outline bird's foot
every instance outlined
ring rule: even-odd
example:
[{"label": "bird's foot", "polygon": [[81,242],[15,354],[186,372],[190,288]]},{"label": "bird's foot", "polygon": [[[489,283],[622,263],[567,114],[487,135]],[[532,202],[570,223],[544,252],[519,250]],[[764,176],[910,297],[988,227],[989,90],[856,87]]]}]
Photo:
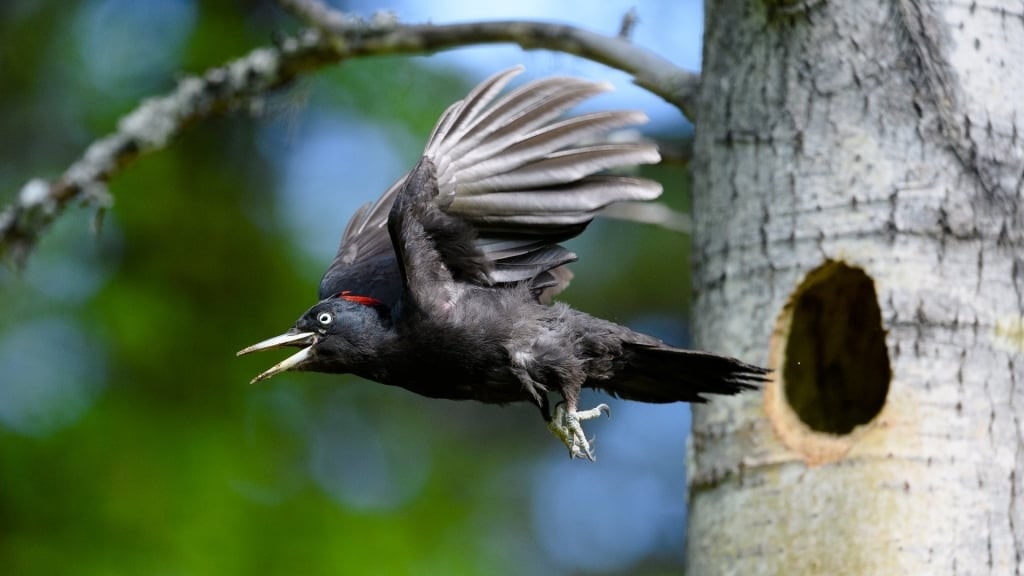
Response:
[{"label": "bird's foot", "polygon": [[593,452],[590,444],[592,440],[587,439],[581,426],[581,422],[599,417],[603,413],[610,415],[610,409],[608,405],[603,403],[591,409],[582,411],[566,410],[564,402],[561,402],[555,406],[554,414],[548,425],[551,430],[567,447],[572,459],[585,457],[594,462]]}]

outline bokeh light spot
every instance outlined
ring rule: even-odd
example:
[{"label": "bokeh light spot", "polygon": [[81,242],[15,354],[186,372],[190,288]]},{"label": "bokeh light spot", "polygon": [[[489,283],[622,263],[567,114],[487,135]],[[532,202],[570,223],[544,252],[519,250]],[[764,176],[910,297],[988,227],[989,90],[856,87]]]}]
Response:
[{"label": "bokeh light spot", "polygon": [[[682,549],[685,521],[685,439],[690,423],[689,407],[678,405],[642,405],[617,401],[612,406],[613,417],[606,422],[592,421],[587,431],[596,436],[597,463],[571,461],[565,456],[546,463],[535,474],[533,496],[533,521],[538,540],[555,562],[571,571],[582,570],[600,572],[619,571],[655,552],[671,556]],[[595,393],[592,397],[584,396],[583,406],[590,406],[598,397]]]},{"label": "bokeh light spot", "polygon": [[402,422],[386,418],[369,419],[338,402],[328,402],[329,407],[312,431],[310,464],[312,477],[331,497],[348,508],[367,511],[379,511],[397,508],[414,498],[422,491],[428,477],[431,464],[430,445],[425,435],[410,434]]},{"label": "bokeh light spot", "polygon": [[[321,113],[310,113],[299,129],[302,133],[284,153],[272,152],[271,157],[284,157],[280,208],[293,239],[306,253],[320,261],[329,261],[334,255],[346,221],[365,202],[374,200],[395,180],[412,166],[403,166],[394,149],[396,140],[379,127],[352,117]],[[271,131],[264,136],[264,150],[277,149],[270,142],[280,141],[280,132]]]},{"label": "bokeh light spot", "polygon": [[83,72],[93,86],[117,97],[123,97],[146,89],[146,85],[164,80],[176,66],[185,42],[195,23],[197,12],[195,3],[189,0],[149,0],[142,2],[131,0],[98,0],[84,4],[75,22],[75,32],[79,51],[84,57],[80,59]]},{"label": "bokeh light spot", "polygon": [[72,424],[79,419],[92,404],[104,386],[105,364],[100,348],[74,324],[66,320],[46,318],[8,329],[0,339],[0,366],[4,366],[4,378],[0,379],[0,424],[20,434],[34,436],[45,436]]}]

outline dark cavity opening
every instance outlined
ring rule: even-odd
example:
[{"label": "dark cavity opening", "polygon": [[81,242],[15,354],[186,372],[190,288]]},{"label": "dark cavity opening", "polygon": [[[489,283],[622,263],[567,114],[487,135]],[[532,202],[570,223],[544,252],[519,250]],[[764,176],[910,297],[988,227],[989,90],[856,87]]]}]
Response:
[{"label": "dark cavity opening", "polygon": [[856,426],[867,423],[879,413],[884,405],[891,378],[891,371],[874,283],[864,271],[838,262],[828,262],[809,274],[796,293],[782,374],[786,399],[802,421],[814,431],[839,435],[850,433]]}]

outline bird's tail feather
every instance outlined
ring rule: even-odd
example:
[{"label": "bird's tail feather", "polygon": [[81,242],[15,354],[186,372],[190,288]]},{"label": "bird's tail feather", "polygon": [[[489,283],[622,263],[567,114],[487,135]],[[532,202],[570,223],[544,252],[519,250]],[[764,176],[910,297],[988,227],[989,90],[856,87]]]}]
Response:
[{"label": "bird's tail feather", "polygon": [[732,395],[744,390],[755,389],[769,378],[770,370],[743,362],[738,359],[697,351],[674,348],[662,345],[626,344],[626,365],[617,377],[602,387],[612,395],[626,399],[651,403],[686,402],[701,403],[706,401],[709,394]]}]

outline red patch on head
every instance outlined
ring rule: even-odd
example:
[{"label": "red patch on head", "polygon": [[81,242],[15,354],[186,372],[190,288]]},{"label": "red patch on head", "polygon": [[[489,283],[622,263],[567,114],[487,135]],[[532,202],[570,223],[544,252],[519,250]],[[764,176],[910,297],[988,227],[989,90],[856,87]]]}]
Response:
[{"label": "red patch on head", "polygon": [[342,291],[336,296],[348,301],[368,306],[379,306],[384,304],[382,302],[372,297],[356,295],[352,295],[350,291]]}]

